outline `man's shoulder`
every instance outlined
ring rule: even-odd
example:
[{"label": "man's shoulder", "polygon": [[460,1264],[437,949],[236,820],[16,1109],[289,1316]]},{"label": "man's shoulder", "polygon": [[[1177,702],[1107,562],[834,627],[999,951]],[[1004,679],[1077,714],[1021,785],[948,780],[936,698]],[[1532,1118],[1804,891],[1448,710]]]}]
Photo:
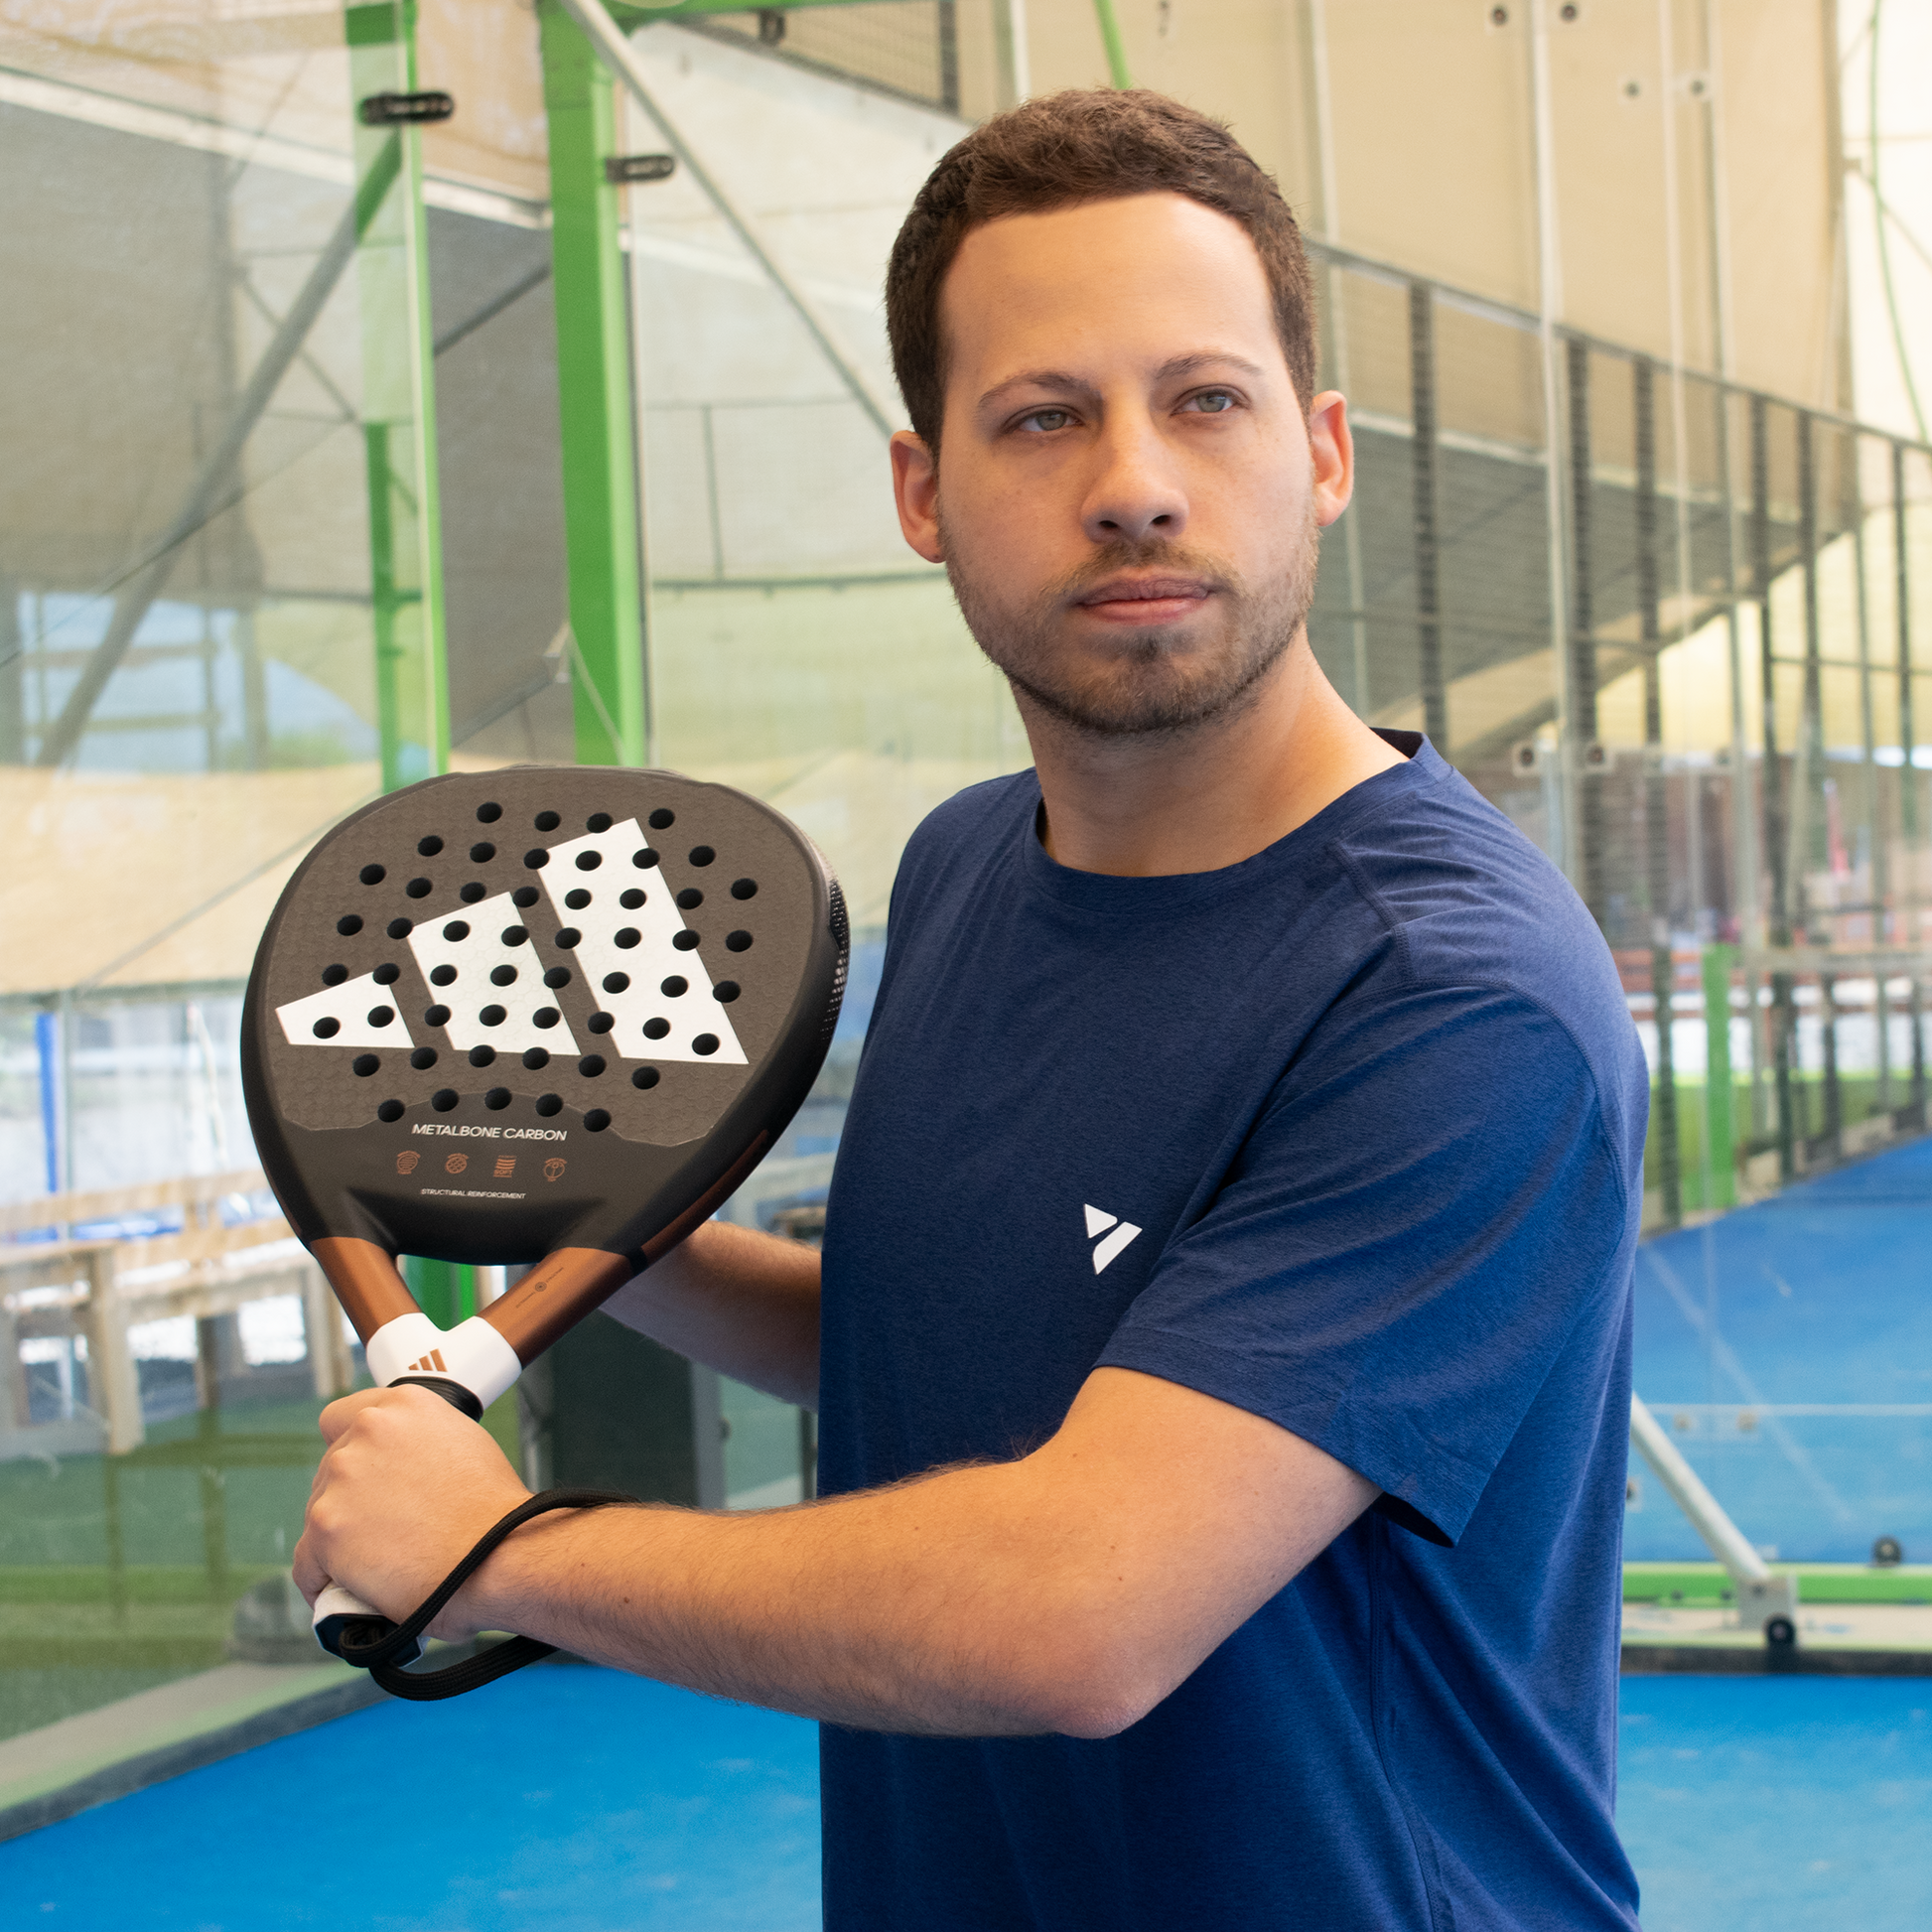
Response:
[{"label": "man's shoulder", "polygon": [[1465,987],[1497,990],[1542,1010],[1571,1035],[1598,1083],[1624,1094],[1643,1083],[1642,1057],[1615,962],[1594,918],[1557,864],[1453,768],[1436,759],[1436,768],[1390,809],[1362,816],[1338,833],[1332,848],[1391,942],[1402,980],[1414,987]]},{"label": "man's shoulder", "polygon": [[[1517,956],[1526,931],[1575,940],[1597,931],[1589,913],[1557,864],[1512,821],[1452,767],[1437,759],[1431,770],[1382,809],[1361,814],[1338,830],[1331,846],[1386,923],[1402,929],[1420,956],[1483,958]],[[1598,936],[1594,951],[1608,957]]]}]

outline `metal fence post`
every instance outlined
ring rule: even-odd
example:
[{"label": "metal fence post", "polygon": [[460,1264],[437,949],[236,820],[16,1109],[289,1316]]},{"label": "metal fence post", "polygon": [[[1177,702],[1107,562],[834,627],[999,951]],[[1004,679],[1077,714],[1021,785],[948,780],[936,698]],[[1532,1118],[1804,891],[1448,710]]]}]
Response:
[{"label": "metal fence post", "polygon": [[[1768,400],[1761,394],[1752,393],[1749,402],[1751,499],[1750,520],[1751,593],[1759,627],[1763,754],[1762,758],[1763,845],[1770,886],[1769,944],[1775,950],[1788,950],[1792,943],[1789,894],[1786,789],[1778,746],[1776,707],[1776,668],[1770,605],[1771,577],[1769,505]],[[1772,1004],[1769,1017],[1777,1119],[1776,1126],[1780,1180],[1787,1183],[1797,1173],[1794,1109],[1793,1055],[1795,1009],[1793,977],[1788,970],[1774,969],[1771,975]]]},{"label": "metal fence post", "polygon": [[552,0],[539,11],[550,162],[560,423],[577,760],[587,763],[642,764],[646,754],[638,478],[625,274],[620,236],[620,188],[607,178],[604,163],[618,153],[613,80],[579,26]]},{"label": "metal fence post", "polygon": [[1705,949],[1702,961],[1706,1024],[1706,1125],[1709,1177],[1704,1205],[1708,1208],[1727,1208],[1736,1202],[1732,1076],[1729,1046],[1730,995],[1735,953],[1731,946],[1720,943]]},{"label": "metal fence post", "polygon": [[1449,753],[1441,630],[1437,460],[1438,430],[1433,288],[1425,281],[1412,281],[1409,288],[1410,353],[1412,385],[1412,478],[1418,624],[1418,666],[1425,735],[1446,759]]},{"label": "metal fence post", "polygon": [[1674,1059],[1674,965],[1671,938],[1668,819],[1662,742],[1660,587],[1657,549],[1656,421],[1653,364],[1640,355],[1633,361],[1633,403],[1636,453],[1635,545],[1644,701],[1644,776],[1646,876],[1651,947],[1651,976],[1658,1043],[1658,1060],[1651,1119],[1661,1182],[1663,1221],[1670,1228],[1681,1224],[1683,1207],[1680,1139]]},{"label": "metal fence post", "polygon": [[1568,648],[1570,667],[1570,728],[1577,759],[1578,890],[1601,925],[1604,921],[1601,781],[1592,581],[1593,470],[1591,446],[1589,345],[1573,337],[1567,345],[1571,502],[1571,621]]},{"label": "metal fence post", "polygon": [[[1828,778],[1825,752],[1818,576],[1819,539],[1816,467],[1816,425],[1808,410],[1797,415],[1799,540],[1805,633],[1799,753],[1804,772],[1804,790],[1793,787],[1793,809],[1801,814],[1802,846],[1793,856],[1796,876],[1792,882],[1800,930],[1811,944],[1830,944],[1835,932],[1816,920],[1807,879],[1829,856]],[[1838,1068],[1838,1012],[1834,975],[1823,971],[1817,976],[1820,1001],[1822,1113],[1820,1131],[1832,1159],[1842,1156],[1843,1103]]]},{"label": "metal fence post", "polygon": [[362,104],[376,96],[416,92],[415,0],[378,0],[349,8],[345,18],[354,123],[356,285],[362,341],[362,413],[382,783],[389,790],[448,768],[449,720],[427,235],[418,127],[363,120]]}]

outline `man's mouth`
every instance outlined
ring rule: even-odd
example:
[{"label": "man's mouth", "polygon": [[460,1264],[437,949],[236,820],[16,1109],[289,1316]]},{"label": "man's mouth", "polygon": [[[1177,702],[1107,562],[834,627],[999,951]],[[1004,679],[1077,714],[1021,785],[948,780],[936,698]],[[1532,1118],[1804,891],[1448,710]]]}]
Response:
[{"label": "man's mouth", "polygon": [[1199,607],[1211,596],[1217,586],[1204,579],[1173,575],[1140,576],[1121,575],[1109,578],[1076,599],[1076,607],[1106,621],[1141,624],[1173,621]]}]

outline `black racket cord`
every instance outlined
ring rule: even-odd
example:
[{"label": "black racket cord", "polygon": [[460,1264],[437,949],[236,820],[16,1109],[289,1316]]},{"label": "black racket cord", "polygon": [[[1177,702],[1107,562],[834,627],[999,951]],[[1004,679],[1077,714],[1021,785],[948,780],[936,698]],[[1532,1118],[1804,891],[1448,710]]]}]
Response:
[{"label": "black racket cord", "polygon": [[415,1611],[399,1625],[379,1616],[349,1621],[340,1633],[338,1653],[345,1663],[368,1670],[372,1679],[389,1694],[408,1701],[436,1701],[467,1693],[554,1653],[557,1646],[519,1635],[442,1670],[415,1673],[400,1667],[429,1625],[469,1578],[511,1532],[538,1516],[557,1509],[593,1509],[636,1504],[637,1499],[623,1492],[559,1486],[536,1494],[501,1518],[474,1547]]}]

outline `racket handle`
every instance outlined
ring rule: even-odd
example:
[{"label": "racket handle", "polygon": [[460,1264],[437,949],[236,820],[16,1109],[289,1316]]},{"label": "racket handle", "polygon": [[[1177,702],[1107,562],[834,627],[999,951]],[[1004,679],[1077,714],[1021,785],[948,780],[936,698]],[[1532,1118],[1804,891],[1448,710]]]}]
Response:
[{"label": "racket handle", "polygon": [[[514,1350],[494,1326],[478,1315],[469,1318],[450,1331],[442,1330],[429,1316],[414,1311],[387,1321],[364,1342],[370,1377],[381,1387],[404,1381],[452,1384],[474,1397],[478,1415],[516,1382],[522,1366]],[[448,1387],[438,1393],[453,1394]]]},{"label": "racket handle", "polygon": [[[354,1629],[364,1647],[395,1630],[396,1624],[342,1586],[331,1582],[320,1593],[314,1606],[313,1627],[320,1646],[333,1655],[342,1656],[342,1642],[345,1632]],[[406,1664],[422,1657],[425,1647],[424,1640],[418,1637],[412,1655],[398,1660]]]}]

